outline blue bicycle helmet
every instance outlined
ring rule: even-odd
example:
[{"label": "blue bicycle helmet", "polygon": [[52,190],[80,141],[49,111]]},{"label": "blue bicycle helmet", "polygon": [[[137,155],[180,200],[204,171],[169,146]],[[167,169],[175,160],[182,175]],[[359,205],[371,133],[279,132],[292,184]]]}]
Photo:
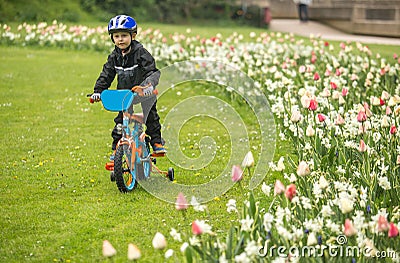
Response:
[{"label": "blue bicycle helmet", "polygon": [[119,32],[123,31],[131,33],[137,33],[137,24],[135,20],[131,17],[126,15],[119,15],[111,19],[108,25],[108,32],[111,36],[112,33]]}]

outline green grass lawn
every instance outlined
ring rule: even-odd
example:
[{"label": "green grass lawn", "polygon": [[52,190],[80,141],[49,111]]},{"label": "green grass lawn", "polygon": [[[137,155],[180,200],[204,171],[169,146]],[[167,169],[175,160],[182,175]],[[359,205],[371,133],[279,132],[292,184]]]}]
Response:
[{"label": "green grass lawn", "polygon": [[[1,157],[0,196],[2,215],[0,219],[2,230],[0,241],[0,262],[80,262],[109,261],[102,258],[101,248],[103,239],[109,240],[118,251],[115,262],[125,262],[128,243],[134,243],[141,249],[143,262],[160,262],[160,252],[153,249],[151,241],[156,232],[162,232],[167,238],[169,247],[179,253],[179,244],[168,235],[172,227],[184,232],[189,232],[191,222],[196,219],[210,219],[217,234],[223,235],[236,217],[226,213],[226,203],[231,198],[237,199],[240,207],[247,191],[237,186],[208,204],[208,213],[201,213],[188,209],[185,219],[181,212],[175,210],[175,205],[160,200],[147,192],[140,185],[133,193],[121,194],[114,183],[110,182],[109,174],[103,167],[109,156],[114,114],[103,110],[100,104],[89,105],[86,95],[91,90],[105,60],[105,55],[93,52],[49,50],[29,48],[0,47],[1,56],[0,75],[1,80],[0,115],[2,120],[1,133],[1,142],[4,153]],[[209,135],[210,124],[218,136],[216,143],[223,145],[230,142],[225,128],[216,121],[196,118],[182,128],[180,135],[181,147],[187,156],[196,156],[200,153],[191,134],[196,133],[199,138]],[[229,153],[222,147],[217,153],[218,158],[209,168],[198,171],[183,170],[175,166],[177,183],[196,184],[211,180],[216,171],[221,168]],[[166,109],[177,102],[176,95],[171,93],[160,99],[159,106],[161,118],[165,117]],[[236,104],[251,129],[255,129],[254,117],[246,113],[246,105]],[[167,158],[158,160],[158,165],[164,169],[172,165]],[[203,86],[191,90],[200,94],[208,91]],[[188,92],[188,86],[183,85],[174,91]],[[257,147],[259,138],[255,135],[250,145]],[[217,90],[214,95],[224,99],[229,99]],[[262,192],[257,187],[255,196],[262,197]],[[266,177],[267,182],[272,183],[275,179]]]},{"label": "green grass lawn", "polygon": [[[201,213],[189,209],[184,217],[173,205],[158,199],[139,186],[133,193],[121,194],[114,183],[110,182],[108,173],[103,167],[109,156],[114,114],[103,110],[100,104],[90,105],[86,97],[86,93],[91,93],[96,79],[106,58],[105,54],[90,52],[1,46],[0,91],[1,143],[3,150],[1,157],[0,194],[1,210],[0,223],[2,230],[0,241],[0,262],[125,262],[128,243],[135,243],[142,251],[142,262],[162,262],[163,254],[153,248],[151,242],[155,232],[162,232],[167,238],[168,244],[180,257],[179,244],[173,241],[169,234],[172,227],[189,234],[191,222],[196,219],[209,219],[218,235],[224,236],[236,216],[226,213],[226,202],[233,197],[241,207],[247,191],[236,185],[226,193],[207,204],[209,212]],[[213,163],[206,169],[195,171],[176,168],[176,179],[178,183],[195,184],[207,182],[222,168],[230,153],[223,147],[230,143],[226,128],[214,120],[195,118],[180,130],[181,149],[186,155],[195,157],[200,154],[196,137],[220,135],[214,139],[221,146]],[[185,97],[177,98],[176,92],[212,95],[224,100],[230,99],[216,88],[210,93],[210,87],[181,85],[161,99],[158,105],[162,121],[170,108]],[[259,144],[259,137],[254,117],[248,110],[245,104],[236,103],[235,108],[240,113],[250,131],[256,131],[249,144],[256,149]],[[217,29],[189,26],[193,35],[211,36],[219,32],[226,36],[236,29]],[[101,249],[103,239],[109,240],[119,253],[111,260],[102,258]],[[275,152],[275,160],[292,153],[290,142],[278,142]],[[160,28],[164,34],[171,34],[176,31],[184,32],[188,26],[176,26],[149,24],[145,26]],[[379,51],[382,56],[391,57],[398,47],[375,45],[369,45],[374,52]],[[256,198],[268,206],[271,200],[265,199],[259,187],[254,190]],[[269,172],[264,181],[271,184],[283,175]],[[164,169],[175,165],[165,158],[158,160],[158,165]],[[253,29],[257,33],[264,29]]]}]

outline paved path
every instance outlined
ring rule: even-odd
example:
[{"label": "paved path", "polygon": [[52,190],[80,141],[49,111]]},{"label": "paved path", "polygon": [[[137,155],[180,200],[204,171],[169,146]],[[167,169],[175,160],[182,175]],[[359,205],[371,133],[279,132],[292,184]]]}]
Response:
[{"label": "paved path", "polygon": [[345,41],[360,42],[366,44],[376,44],[399,45],[399,53],[400,51],[400,38],[379,37],[375,36],[356,35],[348,34],[325,25],[314,21],[310,21],[307,23],[300,23],[300,21],[296,19],[272,19],[270,24],[269,29],[273,31],[293,33],[293,34],[308,37],[312,34],[315,35],[320,35],[322,39],[329,40]]}]

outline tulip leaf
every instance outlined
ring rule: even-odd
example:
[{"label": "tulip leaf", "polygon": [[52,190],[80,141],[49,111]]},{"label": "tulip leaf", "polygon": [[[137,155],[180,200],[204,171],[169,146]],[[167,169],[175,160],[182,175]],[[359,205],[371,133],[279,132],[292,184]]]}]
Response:
[{"label": "tulip leaf", "polygon": [[226,243],[227,247],[226,252],[226,257],[227,259],[231,259],[233,255],[232,256],[233,243],[235,231],[235,228],[232,226],[229,231],[227,237]]}]

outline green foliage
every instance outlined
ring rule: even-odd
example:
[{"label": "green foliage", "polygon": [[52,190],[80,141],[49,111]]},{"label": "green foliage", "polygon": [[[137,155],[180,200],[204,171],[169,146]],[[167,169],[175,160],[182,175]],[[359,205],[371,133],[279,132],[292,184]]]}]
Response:
[{"label": "green foliage", "polygon": [[208,0],[201,1],[197,0],[155,0],[133,1],[101,0],[66,0],[54,1],[46,0],[42,1],[36,0],[23,0],[17,1],[5,0],[0,3],[0,23],[15,21],[20,22],[50,22],[56,19],[63,22],[100,21],[106,21],[117,14],[127,14],[133,16],[139,21],[143,22],[156,21],[164,23],[190,23],[194,21],[221,21],[230,22],[232,17],[237,24],[246,24],[254,26],[262,26],[262,20],[261,11],[258,7],[250,6],[247,8],[247,12],[243,12],[242,7],[232,0],[220,0],[216,1]]},{"label": "green foliage", "polygon": [[45,0],[34,0],[26,1],[22,0],[18,1],[4,0],[0,2],[0,22],[4,23],[5,22],[15,21],[19,22],[36,21],[43,21],[50,22],[54,20],[58,20],[68,22],[88,21],[93,20],[92,16],[82,10],[78,0],[61,0],[57,1]]}]

